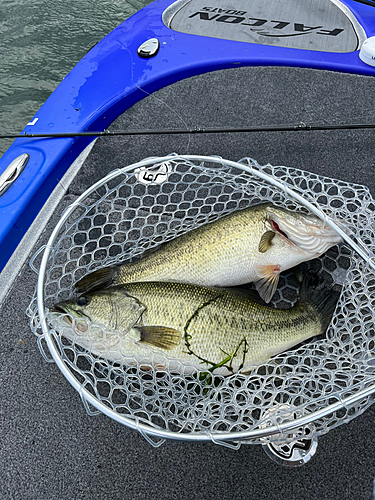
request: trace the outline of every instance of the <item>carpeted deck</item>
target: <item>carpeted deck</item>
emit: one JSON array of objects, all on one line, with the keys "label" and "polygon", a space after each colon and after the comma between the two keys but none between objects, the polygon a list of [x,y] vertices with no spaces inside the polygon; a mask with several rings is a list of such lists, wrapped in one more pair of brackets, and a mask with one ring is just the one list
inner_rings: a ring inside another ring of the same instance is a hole
[{"label": "carpeted deck", "polygon": [[[36,285],[36,275],[25,265],[1,309],[0,333],[1,427],[0,433],[2,473],[0,477],[0,500],[130,499],[249,500],[275,499],[304,500],[371,500],[375,473],[374,406],[355,419],[320,438],[317,453],[306,466],[296,469],[282,468],[271,461],[259,446],[242,446],[238,452],[214,444],[167,442],[159,448],[153,448],[138,434],[102,415],[95,417],[88,416],[77,394],[62,375],[55,364],[47,364],[39,353],[36,340],[30,330],[25,313]],[[112,129],[206,127],[219,127],[307,123],[375,122],[375,81],[371,78],[301,69],[260,67],[228,70],[195,77],[164,89],[137,104],[114,123]],[[221,156],[234,161],[248,155],[259,162],[294,166],[331,177],[367,185],[375,196],[375,147],[374,132],[369,130],[267,133],[105,138],[99,139],[48,225],[36,248],[45,243],[64,208],[90,185],[110,171],[149,156],[164,155],[172,152]]]}]

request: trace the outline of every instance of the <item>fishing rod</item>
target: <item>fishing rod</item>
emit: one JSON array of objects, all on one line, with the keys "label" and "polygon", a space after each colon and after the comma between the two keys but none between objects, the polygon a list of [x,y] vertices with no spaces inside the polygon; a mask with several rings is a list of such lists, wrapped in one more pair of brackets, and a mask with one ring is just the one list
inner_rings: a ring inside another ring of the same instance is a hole
[{"label": "fishing rod", "polygon": [[311,125],[301,122],[296,125],[262,126],[234,128],[216,128],[208,129],[204,128],[182,129],[131,130],[127,130],[111,131],[107,130],[103,131],[71,132],[58,133],[14,134],[0,134],[0,139],[38,138],[58,138],[81,137],[103,137],[124,136],[147,135],[179,135],[235,133],[260,132],[306,131],[343,130],[367,129],[371,129],[375,128],[375,124],[347,124],[329,125],[313,124]]}]

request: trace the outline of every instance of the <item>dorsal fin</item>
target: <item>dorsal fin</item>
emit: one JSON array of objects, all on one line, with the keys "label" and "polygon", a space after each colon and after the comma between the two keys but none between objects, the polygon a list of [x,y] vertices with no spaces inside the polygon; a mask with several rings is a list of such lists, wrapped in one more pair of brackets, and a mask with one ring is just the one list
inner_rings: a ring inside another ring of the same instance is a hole
[{"label": "dorsal fin", "polygon": [[75,285],[75,289],[78,294],[86,293],[105,288],[113,284],[117,284],[114,282],[118,272],[118,265],[113,267],[107,267],[98,269],[80,279]]},{"label": "dorsal fin", "polygon": [[257,290],[244,288],[240,287],[227,287],[226,289],[232,293],[236,294],[237,295],[253,301],[260,305],[264,306],[268,306],[268,305],[262,298],[259,294]]}]

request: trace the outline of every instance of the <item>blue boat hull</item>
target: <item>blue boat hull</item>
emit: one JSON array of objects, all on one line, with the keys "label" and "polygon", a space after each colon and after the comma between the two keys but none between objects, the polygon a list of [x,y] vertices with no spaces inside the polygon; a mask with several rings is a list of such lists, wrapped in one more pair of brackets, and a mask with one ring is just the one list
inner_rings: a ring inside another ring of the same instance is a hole
[{"label": "blue boat hull", "polygon": [[[343,72],[375,77],[375,68],[361,61],[358,50],[350,52],[338,53],[299,49],[228,40],[173,31],[164,24],[162,14],[172,2],[168,0],[157,0],[124,22],[87,53],[62,82],[23,130],[27,134],[76,133],[86,131],[102,132],[119,116],[147,95],[182,79],[217,70],[247,66],[286,66]],[[17,139],[0,160],[0,173],[4,171],[14,159],[25,153],[31,156],[23,172],[0,199],[0,272],[4,267],[38,213],[67,170],[94,137],[70,137],[72,138]],[[347,0],[343,4],[347,6],[363,28],[367,37],[375,36],[375,10],[373,6]],[[158,38],[161,47],[155,57],[145,58],[138,55],[137,50],[147,39]],[[204,20],[213,18],[213,14],[209,13],[199,17]]]}]

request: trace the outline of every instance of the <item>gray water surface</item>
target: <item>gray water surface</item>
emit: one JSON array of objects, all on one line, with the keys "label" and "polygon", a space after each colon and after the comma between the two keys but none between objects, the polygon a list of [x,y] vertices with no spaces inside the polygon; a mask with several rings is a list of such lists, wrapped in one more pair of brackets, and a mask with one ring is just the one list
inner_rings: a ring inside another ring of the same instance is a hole
[{"label": "gray water surface", "polygon": [[[151,2],[151,0],[75,0],[0,0],[0,134],[20,132],[52,92],[66,75],[91,47],[132,14]],[[13,141],[0,139],[0,154],[1,156]]]}]

